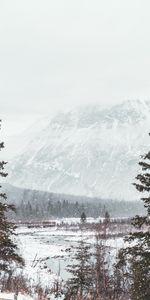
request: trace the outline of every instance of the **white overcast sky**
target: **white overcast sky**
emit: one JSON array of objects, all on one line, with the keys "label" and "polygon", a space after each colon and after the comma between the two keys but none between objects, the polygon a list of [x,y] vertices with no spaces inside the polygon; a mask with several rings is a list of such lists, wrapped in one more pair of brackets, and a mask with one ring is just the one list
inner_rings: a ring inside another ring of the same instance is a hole
[{"label": "white overcast sky", "polygon": [[0,0],[0,106],[1,116],[9,134],[15,134],[32,123],[38,117],[49,114],[54,109],[78,104],[97,103],[104,105],[114,104],[129,99],[150,99],[150,0],[12,0]]}]

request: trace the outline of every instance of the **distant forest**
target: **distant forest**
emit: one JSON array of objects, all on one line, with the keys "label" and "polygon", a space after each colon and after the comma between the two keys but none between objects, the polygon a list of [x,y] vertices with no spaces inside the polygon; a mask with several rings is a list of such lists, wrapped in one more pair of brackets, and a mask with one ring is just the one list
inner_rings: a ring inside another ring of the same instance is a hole
[{"label": "distant forest", "polygon": [[15,219],[27,220],[30,219],[48,219],[52,218],[75,217],[80,217],[83,212],[85,213],[87,217],[104,217],[107,210],[111,217],[131,217],[142,212],[144,213],[144,207],[141,201],[120,201],[108,199],[93,198],[80,196],[75,196],[60,194],[51,193],[40,191],[26,189],[22,189],[18,188],[8,185],[5,189],[7,193],[9,202],[15,204],[16,208],[16,214],[10,215]]}]

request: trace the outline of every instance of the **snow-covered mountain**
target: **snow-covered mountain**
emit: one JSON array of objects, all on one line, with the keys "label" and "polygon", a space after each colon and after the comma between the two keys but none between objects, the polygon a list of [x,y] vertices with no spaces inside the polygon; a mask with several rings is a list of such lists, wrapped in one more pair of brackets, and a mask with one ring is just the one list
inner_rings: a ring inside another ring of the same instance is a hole
[{"label": "snow-covered mountain", "polygon": [[[139,168],[138,163],[141,155],[150,149],[150,140],[148,134],[150,130],[150,102],[137,101],[128,101],[107,109],[103,109],[97,105],[91,106],[81,107],[56,114],[42,130],[37,130],[35,135],[29,143],[24,152],[9,163],[9,174],[8,179],[9,183],[22,187],[59,193],[78,195],[94,196],[106,198],[132,200],[139,196],[132,184]],[[41,124],[38,124],[39,129]]]}]

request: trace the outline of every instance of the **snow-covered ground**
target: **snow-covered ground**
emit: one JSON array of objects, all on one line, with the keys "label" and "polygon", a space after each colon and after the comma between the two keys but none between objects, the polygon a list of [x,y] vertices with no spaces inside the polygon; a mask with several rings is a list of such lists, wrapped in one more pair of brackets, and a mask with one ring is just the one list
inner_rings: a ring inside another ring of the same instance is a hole
[{"label": "snow-covered ground", "polygon": [[[52,228],[27,228],[23,227],[16,230],[17,236],[17,241],[20,252],[24,259],[26,264],[25,268],[24,273],[28,278],[33,285],[37,283],[41,285],[45,288],[49,287],[54,285],[56,281],[62,279],[65,281],[68,279],[69,275],[66,269],[67,265],[72,263],[72,257],[76,249],[77,244],[79,240],[84,239],[88,243],[94,244],[95,238],[95,232],[91,230],[88,231],[74,230],[56,227]],[[122,238],[118,238],[114,239],[109,239],[105,241],[106,245],[110,247],[113,257],[115,257],[116,252],[124,243]]]},{"label": "snow-covered ground", "polygon": [[[8,300],[12,300],[16,299],[15,297],[15,293],[0,292],[0,299],[6,300],[4,299]],[[18,300],[33,300],[33,298],[28,295],[26,295],[19,293],[17,297],[17,299]]]}]

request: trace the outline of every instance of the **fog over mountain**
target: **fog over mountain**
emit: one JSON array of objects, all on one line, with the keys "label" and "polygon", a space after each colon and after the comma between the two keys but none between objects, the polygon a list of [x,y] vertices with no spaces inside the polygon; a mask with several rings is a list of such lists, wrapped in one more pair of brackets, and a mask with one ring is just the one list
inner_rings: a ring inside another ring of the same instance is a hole
[{"label": "fog over mountain", "polygon": [[[127,101],[107,109],[103,109],[97,105],[80,107],[59,113],[45,121],[45,127],[43,120],[40,130],[40,120],[38,124],[38,130],[33,131],[32,138],[30,134],[29,141],[23,152],[9,162],[8,170],[9,174],[8,178],[8,182],[19,187],[28,188],[58,193],[96,197],[131,200],[135,199],[139,196],[132,184],[139,168],[138,163],[141,154],[149,150],[150,142],[148,134],[150,130],[150,102],[137,100],[133,101]],[[28,136],[26,131],[26,137]]]}]

